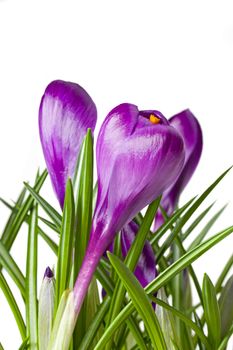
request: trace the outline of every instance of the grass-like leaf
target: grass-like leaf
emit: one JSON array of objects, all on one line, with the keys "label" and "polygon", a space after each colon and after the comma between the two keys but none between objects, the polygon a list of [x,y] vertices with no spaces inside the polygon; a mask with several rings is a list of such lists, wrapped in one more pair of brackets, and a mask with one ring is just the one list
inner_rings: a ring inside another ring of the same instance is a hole
[{"label": "grass-like leaf", "polygon": [[201,243],[208,233],[214,224],[223,212],[225,210],[226,206],[225,204],[208,222],[205,226],[193,241],[189,247],[188,250],[192,249],[196,246]]},{"label": "grass-like leaf", "polygon": [[[24,221],[26,216],[34,201],[32,196],[28,196],[24,203],[23,204],[20,208],[13,220],[11,226],[7,232],[8,232],[4,237],[2,241],[4,245],[8,251],[10,250],[12,245],[15,240],[18,233]],[[47,176],[47,171],[45,170],[38,178],[35,185],[33,191],[38,192],[41,188]]]},{"label": "grass-like leaf", "polygon": [[86,332],[83,338],[81,343],[78,348],[78,350],[88,350],[90,345],[92,342],[98,330],[104,319],[104,318],[108,311],[110,304],[111,298],[107,296],[101,304],[98,311],[95,315],[92,322]]},{"label": "grass-like leaf", "polygon": [[[84,139],[78,159],[77,165],[74,178],[74,189],[76,209],[76,220],[75,227],[76,225],[75,242],[74,261],[73,278],[75,281],[83,260],[89,239],[90,229],[91,229],[92,209],[93,179],[93,142],[92,133],[89,128]],[[86,317],[87,313],[88,295],[87,295],[79,314],[74,335],[74,348],[78,347],[85,333],[87,324]]]},{"label": "grass-like leaf", "polygon": [[[58,247],[56,243],[43,231],[39,225],[38,226],[38,232],[39,234],[48,245],[54,253],[56,256],[58,252]],[[54,224],[43,218],[39,216],[38,215],[38,219],[39,219],[44,223],[51,228],[56,232],[60,234],[60,232]],[[15,212],[16,215],[19,210],[19,207],[17,206],[13,207],[6,201],[2,199],[0,199],[10,210]],[[24,220],[28,225],[29,223],[29,217],[30,216],[26,215]],[[26,188],[25,189],[26,191]]]},{"label": "grass-like leaf", "polygon": [[233,324],[231,328],[230,329],[230,330],[224,338],[219,346],[217,350],[225,350],[228,342],[233,333]]},{"label": "grass-like leaf", "polygon": [[213,190],[221,181],[230,170],[232,168],[229,168],[214,181],[208,188],[204,191],[200,197],[198,197],[192,205],[183,216],[182,216],[169,237],[166,239],[156,256],[158,261],[168,248],[169,248],[176,237],[181,231],[183,227],[185,224],[197,209],[207,197]]},{"label": "grass-like leaf", "polygon": [[[91,323],[87,329],[80,345],[78,349],[83,350],[89,350],[90,345],[95,337],[97,332],[104,320],[105,315],[109,309],[109,305],[111,300],[110,297],[106,296],[103,302],[100,306]],[[102,268],[100,264],[95,274],[101,283],[102,286],[109,295],[112,296],[114,289],[115,285],[110,276],[104,271],[103,266]],[[137,343],[141,350],[146,350],[147,348],[144,342],[143,337],[140,330],[134,317],[130,317],[127,321],[127,325],[131,332],[133,337]]]},{"label": "grass-like leaf", "polygon": [[25,297],[25,278],[18,266],[4,245],[0,239],[0,263],[2,267],[6,270],[13,280],[19,289],[24,299]]},{"label": "grass-like leaf", "polygon": [[216,292],[217,293],[219,293],[221,290],[221,288],[225,278],[227,275],[229,271],[233,265],[233,253],[228,260],[217,281],[215,286]]},{"label": "grass-like leaf", "polygon": [[37,191],[30,186],[29,184],[25,183],[24,184],[25,186],[30,193],[34,199],[44,210],[51,219],[54,222],[58,229],[60,229],[62,219],[60,214],[46,201],[43,197],[39,195]]},{"label": "grass-like leaf", "polygon": [[233,325],[233,276],[231,276],[228,280],[226,284],[223,288],[218,302],[219,303],[219,307],[221,320],[221,338],[223,338],[226,336],[230,329],[231,325]]},{"label": "grass-like leaf", "polygon": [[[131,246],[129,251],[125,259],[125,264],[132,272],[135,268],[142,251],[149,231],[159,205],[161,198],[160,197],[150,204],[144,217],[142,223],[140,227],[133,243]],[[125,291],[124,284],[119,280],[116,284],[112,298],[110,308],[108,314],[108,321],[107,325],[109,325],[119,312],[120,308],[121,308],[124,297]],[[111,349],[111,342],[108,343],[108,349]]]},{"label": "grass-like leaf", "polygon": [[211,342],[213,349],[217,349],[218,346],[220,342],[221,323],[219,307],[218,303],[214,286],[211,281],[207,274],[205,274],[203,281],[203,294],[204,314],[208,329],[208,337],[210,342]]},{"label": "grass-like leaf", "polygon": [[[233,232],[233,225],[227,229],[217,234],[191,251],[188,252],[164,271],[153,281],[145,288],[146,294],[151,294],[155,293],[158,289],[162,287],[178,273],[188,266],[202,255],[212,247],[225,238]],[[95,350],[99,350],[103,348],[107,343],[121,324],[130,316],[134,309],[132,302],[129,302],[116,317],[114,321],[108,327],[98,343],[95,348]]]},{"label": "grass-like leaf", "polygon": [[24,350],[29,349],[29,342],[28,338],[26,339],[25,339],[19,348],[19,350]]},{"label": "grass-like leaf", "polygon": [[166,349],[165,341],[157,318],[153,308],[151,304],[150,300],[142,287],[134,275],[120,259],[116,256],[108,252],[108,256],[110,261],[117,273],[125,287],[137,311],[141,316],[147,330],[149,334],[153,348],[159,350]]},{"label": "grass-like leaf", "polygon": [[8,284],[1,271],[0,272],[0,287],[11,309],[18,327],[22,340],[24,340],[26,336],[26,329],[24,321],[19,309],[19,308]]},{"label": "grass-like leaf", "polygon": [[166,303],[160,299],[157,298],[153,296],[150,296],[150,299],[154,301],[155,303],[159,305],[165,309],[169,311],[173,314],[173,316],[177,317],[181,320],[196,333],[207,349],[211,350],[211,346],[208,341],[207,337],[204,335],[203,330],[196,325],[193,321],[184,314],[175,308]]},{"label": "grass-like leaf", "polygon": [[198,216],[192,223],[185,231],[186,232],[182,234],[182,240],[185,240],[193,231],[200,223],[206,216],[212,208],[215,203],[215,202],[209,206],[200,214]]},{"label": "grass-like leaf", "polygon": [[37,204],[31,210],[29,226],[28,239],[27,257],[26,274],[26,314],[27,334],[30,344],[30,348],[36,349],[38,345],[38,332],[37,321],[38,317],[37,302],[37,242],[38,238],[37,225]]},{"label": "grass-like leaf", "polygon": [[[17,213],[17,212],[14,211],[14,208],[16,208],[20,207],[23,203],[25,197],[26,191],[26,190],[24,187],[20,194],[16,202],[15,203],[14,207],[12,209],[11,215],[10,215],[8,220],[4,228],[1,238],[2,241],[5,242],[7,236],[8,238],[9,234],[11,227],[16,217]],[[1,201],[6,205],[8,204],[1,198]]]},{"label": "grass-like leaf", "polygon": [[60,229],[52,222],[40,216],[38,218],[51,229],[57,233],[60,234]]},{"label": "grass-like leaf", "polygon": [[173,225],[180,217],[189,207],[192,204],[196,197],[195,197],[190,200],[183,206],[177,210],[175,212],[158,230],[154,233],[150,239],[150,243],[152,246],[159,241],[159,240]]},{"label": "grass-like leaf", "polygon": [[61,297],[63,293],[69,286],[69,281],[71,272],[72,262],[72,251],[74,235],[74,221],[75,209],[74,204],[73,189],[72,184],[70,179],[68,179],[66,187],[66,191],[64,205],[60,241],[58,249],[58,256],[56,278],[56,300],[55,305],[58,306]]},{"label": "grass-like leaf", "polygon": [[38,225],[38,232],[39,234],[48,245],[54,253],[56,256],[58,253],[58,248],[57,244],[44,232]]}]

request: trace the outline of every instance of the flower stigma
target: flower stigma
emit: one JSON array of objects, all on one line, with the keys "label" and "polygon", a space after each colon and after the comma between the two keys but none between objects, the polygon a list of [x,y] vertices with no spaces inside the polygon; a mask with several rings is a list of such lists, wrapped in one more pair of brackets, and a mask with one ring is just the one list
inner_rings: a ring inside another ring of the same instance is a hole
[{"label": "flower stigma", "polygon": [[150,114],[149,119],[152,124],[158,124],[160,122],[160,118],[159,118],[155,115],[154,114]]}]

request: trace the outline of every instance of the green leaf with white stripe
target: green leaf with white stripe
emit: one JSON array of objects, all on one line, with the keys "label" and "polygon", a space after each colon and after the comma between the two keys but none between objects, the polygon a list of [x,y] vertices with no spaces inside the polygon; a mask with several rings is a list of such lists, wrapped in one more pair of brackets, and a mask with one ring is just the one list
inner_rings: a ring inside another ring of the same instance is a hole
[{"label": "green leaf with white stripe", "polygon": [[38,317],[37,292],[37,244],[38,240],[37,219],[37,205],[35,205],[31,211],[29,222],[28,241],[27,253],[26,276],[26,315],[27,335],[29,339],[30,349],[35,350],[38,348],[38,327],[37,323]]},{"label": "green leaf with white stripe", "polygon": [[108,256],[111,263],[125,287],[137,311],[140,315],[144,323],[149,335],[154,349],[162,350],[167,349],[163,334],[161,329],[156,315],[154,311],[149,298],[140,284],[136,278],[133,274],[124,264],[119,258],[112,254],[108,252]]},{"label": "green leaf with white stripe", "polygon": [[74,225],[75,209],[74,202],[73,189],[72,184],[70,179],[68,179],[66,187],[66,191],[64,205],[62,223],[61,233],[59,246],[58,251],[58,256],[56,278],[56,296],[55,309],[58,305],[61,297],[63,293],[69,286],[69,282],[71,273],[72,261],[72,255],[74,236]]},{"label": "green leaf with white stripe", "polygon": [[202,287],[203,293],[204,314],[208,329],[208,338],[212,345],[213,349],[213,350],[217,348],[220,342],[221,323],[219,307],[216,295],[215,288],[207,274],[204,275],[203,284],[203,289]]}]

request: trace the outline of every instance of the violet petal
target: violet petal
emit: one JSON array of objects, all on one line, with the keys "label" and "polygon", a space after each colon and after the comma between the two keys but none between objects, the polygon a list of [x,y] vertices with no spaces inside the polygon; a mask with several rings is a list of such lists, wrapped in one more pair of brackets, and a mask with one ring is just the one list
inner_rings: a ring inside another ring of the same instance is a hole
[{"label": "violet petal", "polygon": [[183,141],[180,135],[158,111],[139,111],[136,106],[129,104],[122,104],[111,111],[102,125],[97,142],[97,159],[98,189],[97,202],[94,215],[90,239],[86,254],[74,288],[76,313],[78,313],[82,304],[87,289],[100,258],[113,239],[115,234],[126,224],[143,208],[164,192],[176,179],[183,167],[184,157]]},{"label": "violet petal", "polygon": [[73,177],[78,154],[84,137],[89,127],[93,132],[96,124],[97,114],[95,105],[91,98],[83,88],[79,84],[57,80],[50,83],[47,87],[41,101],[39,112],[39,123],[40,137],[45,159],[55,193],[62,209],[64,202],[65,188],[67,179]]},{"label": "violet petal", "polygon": [[[173,184],[164,192],[161,202],[161,205],[166,212],[169,217],[173,212],[178,203],[179,198],[183,190],[191,178],[199,162],[202,151],[203,142],[202,133],[200,125],[198,121],[189,109],[187,109],[172,117],[169,121],[170,125],[171,125],[179,132],[182,137],[184,142],[185,158],[183,168],[180,174]],[[164,222],[164,220],[160,209],[157,213],[155,223],[155,230],[159,228]]]}]

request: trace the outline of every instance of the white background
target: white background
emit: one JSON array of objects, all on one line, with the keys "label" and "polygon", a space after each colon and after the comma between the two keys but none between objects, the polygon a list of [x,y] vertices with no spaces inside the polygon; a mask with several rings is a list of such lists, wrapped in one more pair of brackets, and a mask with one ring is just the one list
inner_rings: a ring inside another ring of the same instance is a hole
[{"label": "white background", "polygon": [[[119,103],[128,102],[137,104],[140,109],[160,109],[168,118],[188,106],[198,118],[202,126],[204,135],[204,151],[199,167],[182,197],[181,203],[204,190],[216,177],[233,163],[232,131],[233,103],[233,32],[232,1],[198,0],[145,1],[109,0],[62,1],[40,0],[0,0],[0,186],[0,196],[8,200],[16,198],[24,180],[33,180],[38,166],[45,168],[38,135],[37,118],[40,99],[47,84],[52,80],[57,78],[77,82],[87,90],[96,103],[98,109],[99,125],[109,110]],[[201,280],[204,270],[215,281],[228,256],[232,253],[233,238],[231,236],[194,265]],[[216,200],[215,211],[227,202],[231,202],[227,209],[213,229],[212,233],[233,224],[233,173],[231,172],[206,203]],[[7,350],[16,350],[20,343],[20,338],[15,326],[14,320],[0,292],[0,340]],[[13,247],[12,253],[24,270],[26,240],[26,226]],[[39,264],[39,282],[47,264],[53,264],[54,259],[44,245],[40,243]],[[0,230],[4,225],[8,212],[1,204],[0,209]],[[46,194],[50,193],[50,203],[56,203],[48,180]]]}]

